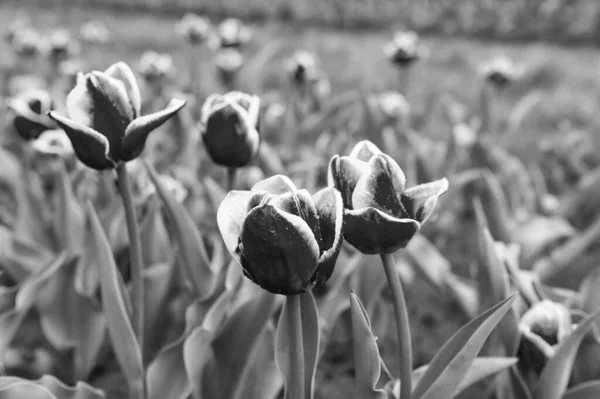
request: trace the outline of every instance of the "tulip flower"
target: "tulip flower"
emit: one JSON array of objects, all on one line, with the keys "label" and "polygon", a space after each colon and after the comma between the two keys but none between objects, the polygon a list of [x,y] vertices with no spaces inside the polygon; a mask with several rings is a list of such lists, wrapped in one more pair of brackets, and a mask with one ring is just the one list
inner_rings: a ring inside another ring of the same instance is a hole
[{"label": "tulip flower", "polygon": [[226,245],[233,258],[241,264],[247,277],[264,289],[272,293],[287,295],[301,294],[328,280],[332,273],[341,248],[343,216],[343,203],[339,192],[333,188],[326,188],[312,196],[305,190],[298,190],[288,177],[277,175],[257,183],[250,191],[231,191],[220,205],[217,214],[218,225]]},{"label": "tulip flower", "polygon": [[141,98],[139,88],[132,71],[125,63],[120,62],[111,66],[104,72],[95,71],[79,77],[76,87],[67,95],[67,108],[70,119],[55,112],[48,113],[68,135],[78,158],[88,167],[99,170],[115,168],[118,164],[132,160],[142,153],[149,134],[168,120],[185,105],[185,100],[172,100],[165,110],[140,117]]},{"label": "tulip flower", "polygon": [[74,150],[72,144],[67,135],[62,129],[45,130],[37,139],[31,142],[31,145],[35,151],[41,154],[52,156],[57,156],[63,158],[67,158],[74,155]]},{"label": "tulip flower", "polygon": [[92,20],[82,24],[80,27],[80,33],[82,40],[89,44],[104,44],[108,42],[111,38],[111,34],[109,30],[104,23],[100,20]]},{"label": "tulip flower", "polygon": [[245,26],[241,20],[234,18],[228,18],[220,23],[217,29],[218,44],[219,48],[241,48],[251,40],[252,36],[252,31],[249,27]]},{"label": "tulip flower", "polygon": [[294,86],[301,87],[305,86],[306,84],[319,78],[322,73],[320,61],[315,54],[304,51],[298,51],[286,62],[285,67],[290,80]]},{"label": "tulip flower", "polygon": [[257,155],[261,139],[258,130],[258,120],[260,108],[260,99],[256,96],[234,91],[224,95],[216,94],[209,96],[202,107],[201,124],[202,137],[207,150],[214,162],[219,165],[234,168],[245,166]]},{"label": "tulip flower", "polygon": [[385,45],[383,49],[384,53],[391,63],[399,67],[407,67],[422,57],[426,54],[426,50],[419,42],[419,37],[417,33],[413,31],[397,31],[392,40]]},{"label": "tulip flower", "polygon": [[498,56],[479,65],[478,70],[479,74],[488,82],[497,88],[504,88],[517,79],[524,73],[523,68],[516,63],[513,59],[507,56]]},{"label": "tulip flower", "polygon": [[329,185],[336,187],[341,192],[345,210],[344,219],[345,223],[344,236],[349,243],[365,254],[390,254],[407,245],[410,240],[419,230],[421,226],[432,214],[438,199],[448,188],[448,180],[443,179],[405,189],[405,177],[403,171],[393,159],[379,150],[374,144],[368,141],[362,141],[356,145],[349,156],[335,156],[331,159],[329,167]]},{"label": "tulip flower", "polygon": [[33,28],[29,27],[24,27],[15,32],[15,33],[11,43],[14,51],[18,54],[22,56],[27,58],[31,58],[36,56],[40,54],[42,45],[41,37],[39,33]]},{"label": "tulip flower", "polygon": [[15,116],[13,122],[15,129],[19,136],[25,140],[32,140],[38,138],[43,131],[56,128],[56,124],[46,114],[52,109],[53,103],[52,98],[48,92],[41,90],[29,90],[9,100],[7,105],[13,112]]},{"label": "tulip flower", "polygon": [[519,349],[520,367],[527,372],[532,372],[537,375],[542,371],[548,359],[554,356],[555,348],[568,337],[572,330],[571,317],[569,311],[564,305],[548,300],[542,300],[531,307],[528,311],[523,314],[519,323],[519,328],[521,335],[521,343]]},{"label": "tulip flower", "polygon": [[68,31],[63,29],[57,29],[51,33],[48,39],[49,52],[49,56],[52,61],[57,64],[61,61],[80,51],[80,46],[78,42],[74,40],[74,39]]},{"label": "tulip flower", "polygon": [[149,83],[159,83],[172,76],[174,71],[173,57],[169,54],[161,54],[154,51],[145,51],[141,57],[138,66],[139,71],[143,78]]},{"label": "tulip flower", "polygon": [[198,45],[204,43],[209,37],[212,27],[210,21],[206,18],[193,13],[188,13],[175,25],[176,32],[191,44],[194,45]]},{"label": "tulip flower", "polygon": [[235,79],[237,74],[244,64],[244,59],[242,54],[236,48],[223,48],[217,53],[215,60],[223,86],[230,90],[235,86]]}]

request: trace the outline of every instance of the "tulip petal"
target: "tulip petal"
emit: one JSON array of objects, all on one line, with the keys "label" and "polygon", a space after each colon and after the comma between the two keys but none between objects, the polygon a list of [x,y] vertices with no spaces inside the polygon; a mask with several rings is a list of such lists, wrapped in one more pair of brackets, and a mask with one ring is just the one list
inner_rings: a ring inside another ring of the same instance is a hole
[{"label": "tulip petal", "polygon": [[74,150],[79,160],[89,167],[98,170],[104,170],[114,168],[114,162],[109,156],[109,142],[107,138],[93,129],[76,122],[70,119],[64,117],[54,112],[50,112],[49,116],[56,121],[59,126],[66,132],[70,139]]},{"label": "tulip petal", "polygon": [[403,171],[393,159],[385,154],[379,154],[372,157],[368,162],[369,171],[361,176],[352,194],[352,201],[353,209],[358,209],[372,207],[380,210],[383,212],[396,217],[404,216],[402,205],[399,200],[400,194],[404,190],[405,178]]},{"label": "tulip petal", "polygon": [[375,144],[368,140],[362,140],[355,145],[353,149],[349,155],[350,158],[354,158],[360,160],[364,162],[368,162],[374,155],[382,154],[382,152]]},{"label": "tulip petal", "polygon": [[121,81],[124,85],[134,113],[134,118],[136,118],[140,115],[141,105],[141,93],[134,74],[130,67],[125,62],[117,62],[109,67],[105,72],[106,75]]},{"label": "tulip petal", "polygon": [[186,100],[172,99],[165,109],[161,111],[140,117],[132,121],[127,127],[121,149],[120,158],[124,161],[129,161],[137,157],[143,151],[148,135],[154,130],[159,127],[172,117],[186,104]]},{"label": "tulip petal", "polygon": [[251,192],[256,192],[263,191],[267,192],[271,194],[282,194],[291,191],[295,191],[297,189],[293,182],[287,176],[283,175],[276,175],[258,182],[252,187]]},{"label": "tulip petal", "polygon": [[320,284],[328,280],[333,272],[341,247],[343,239],[343,234],[342,230],[343,224],[343,215],[344,211],[342,198],[340,193],[334,187],[330,187],[321,190],[314,195],[313,199],[319,218],[322,246],[322,251],[315,276],[315,283]]},{"label": "tulip petal", "polygon": [[357,210],[346,210],[344,216],[344,238],[352,245],[364,254],[386,254],[393,253],[399,249],[405,247],[413,236],[418,232],[420,225],[418,221],[411,219],[399,219],[386,214],[375,208],[365,208]]},{"label": "tulip petal", "polygon": [[78,77],[76,85],[67,96],[66,101],[66,106],[69,117],[71,119],[79,124],[92,127],[94,122],[94,105],[92,93],[88,88],[88,78],[81,74]]},{"label": "tulip petal", "polygon": [[287,192],[273,197],[269,200],[268,204],[277,208],[283,211],[302,218],[307,224],[312,231],[322,254],[323,248],[321,238],[321,232],[319,226],[319,216],[312,198],[307,190],[301,189]]},{"label": "tulip petal", "polygon": [[330,161],[328,172],[328,185],[334,187],[340,191],[344,204],[345,209],[353,209],[352,198],[352,194],[361,176],[368,172],[368,164],[365,162],[357,159],[344,156],[340,157],[336,154]]},{"label": "tulip petal", "polygon": [[415,219],[421,223],[424,223],[432,214],[437,203],[438,197],[447,191],[448,187],[448,180],[444,177],[443,179],[409,188],[402,193],[401,197],[401,201],[407,212],[410,217]]},{"label": "tulip petal", "polygon": [[245,218],[248,211],[248,204],[250,201],[251,193],[247,191],[234,191],[229,192],[218,208],[217,215],[217,223],[221,234],[228,250],[234,259],[239,263],[241,263],[240,255],[238,247],[240,240],[240,235]]},{"label": "tulip petal", "polygon": [[255,208],[247,215],[242,228],[241,241],[242,264],[248,276],[257,284],[269,292],[286,295],[298,294],[307,290],[310,282],[316,270],[319,256],[319,248],[312,232],[305,221],[297,216],[285,213],[272,206],[267,204]]}]

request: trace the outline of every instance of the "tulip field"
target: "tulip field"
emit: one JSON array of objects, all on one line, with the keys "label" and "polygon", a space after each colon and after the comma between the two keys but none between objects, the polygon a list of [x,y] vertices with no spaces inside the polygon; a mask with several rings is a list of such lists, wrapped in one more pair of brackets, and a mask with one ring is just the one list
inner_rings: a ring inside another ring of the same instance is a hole
[{"label": "tulip field", "polygon": [[[145,11],[120,4],[63,7],[0,2],[0,386],[0,399],[589,399],[600,398],[600,62],[590,37],[597,25],[581,3],[559,18],[560,1],[530,14],[539,24],[495,39],[490,30],[479,36],[461,25],[471,38],[447,35],[446,30],[386,23],[378,28],[337,30],[320,24],[302,26],[303,7],[289,5],[291,22],[265,22],[179,11],[190,5],[180,0],[165,14],[150,0]],[[410,11],[439,27],[445,15],[434,1]],[[555,20],[566,27],[563,36],[546,34],[546,23]],[[464,1],[457,12],[462,22],[473,2]],[[545,37],[548,41],[510,43],[516,38]],[[577,39],[577,45],[551,43],[559,37]],[[369,7],[371,20],[384,8]]]}]

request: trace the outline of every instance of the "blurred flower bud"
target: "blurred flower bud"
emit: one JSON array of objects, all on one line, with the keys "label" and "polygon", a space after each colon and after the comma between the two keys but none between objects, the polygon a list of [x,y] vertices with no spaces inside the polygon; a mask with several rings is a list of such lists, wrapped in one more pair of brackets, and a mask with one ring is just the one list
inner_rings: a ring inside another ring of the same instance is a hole
[{"label": "blurred flower bud", "polygon": [[57,29],[51,33],[48,39],[48,54],[51,60],[57,63],[69,58],[80,52],[80,44],[71,36],[70,32],[65,29]]},{"label": "blurred flower bud", "polygon": [[321,73],[321,65],[320,61],[315,54],[305,51],[298,51],[286,61],[285,68],[291,82],[294,86],[301,87],[305,86],[308,83],[314,81],[320,77]]},{"label": "blurred flower bud", "polygon": [[67,135],[62,129],[45,130],[37,139],[31,142],[32,148],[38,153],[46,155],[58,156],[64,158],[70,157],[74,155],[74,150],[72,144]]},{"label": "blurred flower bud", "polygon": [[484,79],[497,88],[504,88],[522,76],[524,72],[524,68],[516,63],[512,58],[502,55],[491,59],[479,65],[478,70],[479,73]]},{"label": "blurred flower bud", "polygon": [[40,35],[33,27],[24,27],[15,32],[12,42],[12,47],[15,52],[23,57],[30,58],[39,55],[42,49],[43,45],[42,37]]},{"label": "blurred flower bud", "polygon": [[68,135],[78,158],[89,167],[99,170],[114,168],[120,162],[126,162],[135,158],[143,151],[147,138],[151,131],[162,125],[185,105],[185,100],[172,100],[164,110],[140,117],[141,96],[134,74],[126,63],[120,62],[111,66],[104,72],[96,71],[80,75],[77,84],[67,97],[67,108],[70,119],[53,112],[49,114]]},{"label": "blurred flower bud", "polygon": [[260,107],[260,99],[256,96],[234,91],[224,95],[214,94],[208,97],[203,105],[201,113],[201,131],[203,140],[207,150],[212,159],[216,164],[229,167],[241,167],[247,164],[257,155],[261,139],[258,130],[258,123]]},{"label": "blurred flower bud", "polygon": [[383,118],[382,122],[386,125],[392,124],[405,123],[409,120],[411,111],[409,102],[404,95],[396,91],[384,91],[386,92],[376,93],[369,97],[368,101],[378,114],[380,114]]},{"label": "blurred flower bud", "polygon": [[569,311],[564,305],[547,300],[542,300],[531,307],[522,317],[519,324],[519,329],[521,333],[521,342],[518,353],[519,361],[519,366],[526,370],[539,374],[543,369],[548,359],[554,355],[556,346],[565,340],[572,330],[571,317]]},{"label": "blurred flower bud", "polygon": [[111,35],[109,30],[106,26],[103,21],[99,20],[92,20],[82,24],[80,28],[80,34],[83,41],[89,44],[103,44],[107,43],[110,39]]},{"label": "blurred flower bud", "polygon": [[399,67],[405,67],[410,65],[415,61],[425,56],[427,52],[426,48],[420,45],[419,37],[417,33],[413,31],[399,31],[394,34],[394,38],[383,47],[383,52],[390,62]]},{"label": "blurred flower bud", "polygon": [[251,40],[253,33],[251,29],[245,25],[241,20],[234,18],[228,18],[220,23],[217,29],[218,47],[221,48],[241,48]]},{"label": "blurred flower bud", "polygon": [[405,189],[405,176],[402,170],[392,158],[382,152],[370,141],[360,141],[348,156],[334,156],[330,161],[328,175],[329,185],[340,190],[344,204],[344,237],[352,245],[365,254],[378,254],[391,253],[406,246],[411,239],[433,212],[438,199],[448,188],[448,180],[443,179]]},{"label": "blurred flower bud", "polygon": [[305,190],[298,190],[288,177],[277,175],[257,183],[250,191],[231,191],[218,208],[217,219],[220,231],[230,253],[242,266],[247,277],[267,291],[278,294],[287,295],[299,294],[327,281],[333,272],[335,264],[341,248],[342,238],[343,208],[341,196],[334,188],[326,188],[312,196]]},{"label": "blurred flower bud", "polygon": [[13,122],[15,129],[19,136],[25,140],[32,140],[38,138],[42,132],[57,127],[53,120],[46,115],[53,108],[53,102],[49,93],[42,90],[29,90],[9,100],[7,105],[13,112],[15,116]]},{"label": "blurred flower bud", "polygon": [[191,44],[198,45],[207,41],[212,30],[212,26],[208,18],[192,13],[187,13],[181,20],[176,23],[175,29],[178,34]]},{"label": "blurred flower bud", "polygon": [[232,88],[234,85],[236,75],[242,67],[244,63],[244,59],[241,53],[236,48],[225,48],[218,51],[215,60],[219,73],[222,82],[225,87]]},{"label": "blurred flower bud", "polygon": [[157,83],[162,82],[173,76],[174,70],[173,57],[169,54],[162,54],[152,51],[145,51],[141,57],[138,66],[139,72],[146,81],[150,83]]},{"label": "blurred flower bud", "polygon": [[31,21],[27,15],[21,15],[13,20],[8,26],[4,34],[4,40],[8,43],[12,45],[14,41],[18,35],[20,30],[30,28],[31,26]]},{"label": "blurred flower bud", "polygon": [[477,140],[477,134],[472,127],[465,123],[459,123],[454,125],[452,129],[453,136],[456,143],[460,148],[470,148]]}]

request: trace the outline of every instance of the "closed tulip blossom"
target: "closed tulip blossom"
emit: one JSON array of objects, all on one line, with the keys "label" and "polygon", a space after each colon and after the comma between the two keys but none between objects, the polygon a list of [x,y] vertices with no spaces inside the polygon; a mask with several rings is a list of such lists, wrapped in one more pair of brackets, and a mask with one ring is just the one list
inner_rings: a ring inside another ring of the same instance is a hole
[{"label": "closed tulip blossom", "polygon": [[191,44],[198,45],[207,41],[211,32],[212,28],[210,21],[205,17],[192,13],[188,13],[175,25],[176,32]]},{"label": "closed tulip blossom", "polygon": [[220,23],[217,29],[218,47],[223,48],[236,48],[238,49],[242,47],[250,41],[252,37],[252,30],[240,20],[235,18],[228,18]]},{"label": "closed tulip blossom", "polygon": [[509,85],[520,77],[524,72],[522,66],[518,65],[513,59],[507,56],[498,56],[479,65],[478,70],[479,73],[484,79],[495,87],[499,88],[503,88]]},{"label": "closed tulip blossom", "polygon": [[62,129],[45,130],[37,139],[31,142],[31,145],[34,150],[40,154],[65,158],[69,158],[74,155],[74,150],[72,144],[67,135]]},{"label": "closed tulip blossom", "polygon": [[256,96],[234,91],[224,95],[214,94],[207,98],[202,108],[201,117],[201,126],[202,138],[206,148],[213,161],[219,165],[234,168],[245,166],[257,155],[261,139],[258,130],[258,123],[260,107],[260,99]]},{"label": "closed tulip blossom", "polygon": [[217,218],[219,228],[227,247],[233,258],[240,263],[246,276],[265,290],[276,294],[289,295],[301,294],[328,280],[332,273],[341,248],[343,216],[343,203],[339,192],[333,188],[325,188],[312,196],[305,190],[298,190],[288,177],[277,175],[257,183],[250,191],[231,191],[223,201],[218,209]]},{"label": "closed tulip blossom", "polygon": [[355,146],[349,156],[335,156],[330,160],[328,177],[329,183],[341,192],[344,203],[344,237],[352,245],[365,254],[390,254],[406,246],[411,239],[433,212],[438,199],[448,188],[448,182],[446,178],[405,189],[405,176],[402,170],[392,158],[382,152],[370,141],[362,141]]},{"label": "closed tulip blossom", "polygon": [[22,139],[27,140],[33,140],[39,137],[42,132],[56,127],[54,121],[46,115],[52,109],[53,103],[51,95],[47,92],[43,90],[28,90],[9,100],[7,105],[14,115],[13,123],[15,130]]},{"label": "closed tulip blossom", "polygon": [[397,31],[392,40],[385,45],[383,49],[384,53],[391,63],[399,67],[405,67],[410,65],[422,57],[426,54],[426,50],[420,43],[418,34],[413,31]]},{"label": "closed tulip blossom", "polygon": [[75,87],[69,94],[66,101],[69,118],[54,112],[48,113],[68,135],[78,158],[88,167],[99,170],[111,169],[116,167],[121,163],[130,161],[140,155],[143,150],[149,134],[168,120],[186,104],[184,100],[172,100],[165,110],[144,116],[140,116],[141,98],[139,88],[132,71],[125,63],[120,62],[111,66],[104,72],[94,71],[85,75],[81,74]]}]

